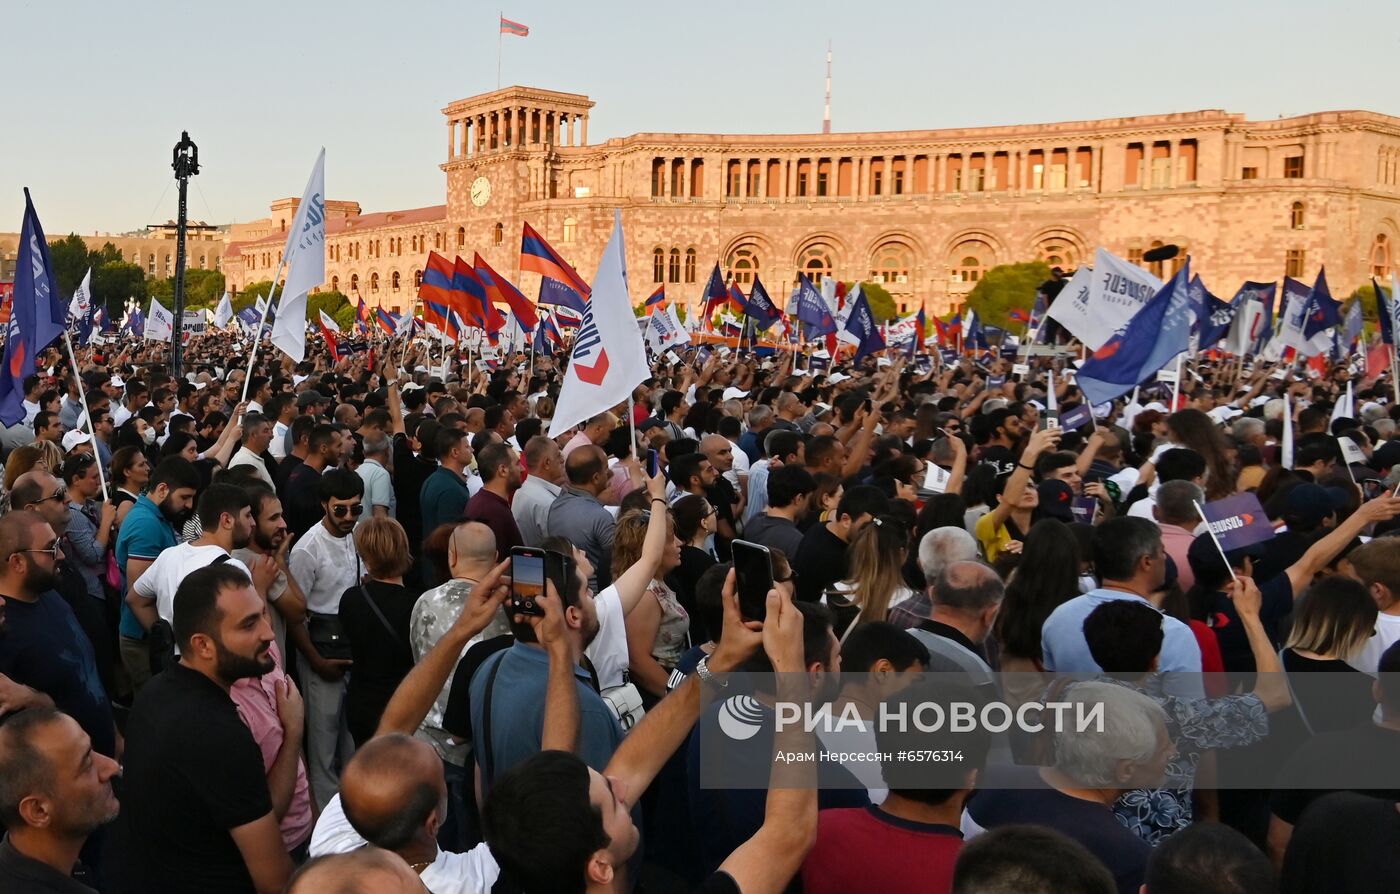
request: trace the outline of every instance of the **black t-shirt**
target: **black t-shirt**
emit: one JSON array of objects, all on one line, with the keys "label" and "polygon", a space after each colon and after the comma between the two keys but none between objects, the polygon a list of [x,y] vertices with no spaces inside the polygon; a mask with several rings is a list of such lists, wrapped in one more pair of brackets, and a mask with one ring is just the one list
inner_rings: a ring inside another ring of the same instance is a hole
[{"label": "black t-shirt", "polygon": [[[717,476],[715,482],[706,493],[706,497],[714,508],[719,521],[727,521],[733,530],[735,527],[734,504],[739,498],[733,486],[721,476]],[[716,553],[720,561],[730,561],[730,539],[716,534],[715,539]]]},{"label": "black t-shirt", "polygon": [[717,871],[710,875],[694,890],[694,894],[742,894],[741,890],[736,881],[727,872]]},{"label": "black t-shirt", "polygon": [[452,678],[448,699],[443,712],[442,728],[460,741],[470,741],[471,735],[470,683],[475,673],[490,656],[513,645],[514,637],[509,634],[504,634],[473,645],[460,660]]},{"label": "black t-shirt", "polygon": [[280,500],[286,503],[288,492],[288,482],[293,471],[304,464],[304,459],[289,453],[279,462],[274,478],[275,486]]},{"label": "black t-shirt", "polygon": [[[1222,591],[1213,595],[1208,622],[1215,632],[1221,652],[1223,665],[1227,673],[1253,673],[1256,669],[1252,651],[1249,646],[1246,631],[1228,595]],[[1260,620],[1270,641],[1278,647],[1280,621],[1292,612],[1294,594],[1290,578],[1285,574],[1278,574],[1268,578],[1258,585],[1262,600]]]},{"label": "black t-shirt", "polygon": [[1281,820],[1295,826],[1308,807],[1330,791],[1349,790],[1395,801],[1400,800],[1400,766],[1396,759],[1400,752],[1400,730],[1377,726],[1369,720],[1353,729],[1319,735],[1305,743],[1284,767],[1270,801],[1271,812]]},{"label": "black t-shirt", "polygon": [[1290,648],[1281,653],[1282,665],[1287,673],[1296,708],[1314,733],[1351,729],[1371,717],[1376,706],[1372,691],[1373,678],[1340,660],[1319,660],[1302,657]]},{"label": "black t-shirt", "polygon": [[94,750],[109,757],[116,755],[114,722],[110,703],[97,668],[93,647],[71,608],[57,592],[47,591],[32,603],[9,597],[4,607],[5,629],[0,635],[0,672],[14,681],[48,695],[59,710],[71,716],[89,736]]},{"label": "black t-shirt", "polygon": [[795,557],[789,557],[793,570],[797,572],[796,600],[808,602],[818,602],[827,588],[846,577],[847,571],[846,543],[830,531],[825,524],[818,524],[806,533]]},{"label": "black t-shirt", "polygon": [[1395,799],[1383,799],[1346,792],[1331,794],[1318,799],[1303,815],[1293,832],[1284,860],[1281,894],[1313,894],[1324,891],[1346,892],[1350,894],[1391,894],[1400,889],[1400,814]]},{"label": "black t-shirt", "polygon": [[706,551],[685,543],[681,548],[679,565],[666,576],[666,583],[675,591],[678,600],[690,617],[690,637],[692,642],[704,642],[712,638],[712,632],[706,629],[696,610],[695,597],[695,586],[699,579],[708,569],[716,564],[716,559]]},{"label": "black t-shirt", "polygon": [[122,810],[130,833],[127,849],[129,878],[139,881],[134,890],[199,894],[253,891],[252,879],[229,831],[269,815],[272,809],[261,753],[227,692],[202,674],[177,663],[151,680],[137,695],[127,724],[123,774]]},{"label": "black t-shirt", "polygon": [[[372,737],[385,707],[395,690],[415,664],[410,642],[410,620],[418,595],[401,585],[371,580],[365,583],[363,592],[358,585],[346,590],[339,603],[339,615],[343,629],[350,643],[354,672],[349,678],[346,695],[347,724],[356,744],[362,743]],[[366,591],[389,623],[388,629],[365,600]]]},{"label": "black t-shirt", "polygon": [[289,529],[298,537],[303,535],[323,518],[324,512],[319,495],[319,483],[323,473],[303,463],[296,467],[288,478],[286,495],[282,498],[284,513]]},{"label": "black t-shirt", "polygon": [[421,488],[428,477],[437,467],[436,463],[426,462],[414,454],[406,436],[402,434],[396,434],[393,439],[393,469],[392,482],[396,499],[396,517],[402,524],[408,537],[411,552],[415,557],[421,554],[423,534],[420,501]]},{"label": "black t-shirt", "polygon": [[0,891],[30,894],[96,894],[93,888],[81,883],[46,864],[18,853],[7,836],[0,844]]}]

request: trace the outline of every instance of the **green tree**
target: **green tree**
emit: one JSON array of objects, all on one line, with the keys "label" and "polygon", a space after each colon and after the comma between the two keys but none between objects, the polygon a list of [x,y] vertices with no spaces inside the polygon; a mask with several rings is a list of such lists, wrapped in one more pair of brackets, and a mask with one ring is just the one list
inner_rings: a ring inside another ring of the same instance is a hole
[{"label": "green tree", "polygon": [[354,325],[356,309],[343,294],[338,291],[330,290],[309,295],[307,303],[307,319],[314,324],[319,320],[319,312],[323,310],[336,321],[342,332],[349,332]]},{"label": "green tree", "polygon": [[68,299],[77,288],[90,265],[88,248],[82,238],[73,233],[66,237],[49,243],[51,261],[55,272],[60,295],[66,304]]},{"label": "green tree", "polygon": [[118,260],[105,262],[94,267],[91,288],[94,301],[107,308],[109,313],[119,312],[128,298],[134,298],[139,302],[145,303],[147,296],[147,286],[144,273],[139,266]]},{"label": "green tree", "polygon": [[1008,315],[1012,309],[1031,310],[1038,286],[1050,277],[1050,267],[1042,261],[1027,262],[998,265],[988,270],[970,293],[967,300],[968,306],[977,313],[983,323],[1002,328],[1017,330],[1017,326],[1010,322]]},{"label": "green tree", "polygon": [[272,287],[272,282],[268,280],[247,284],[239,295],[232,300],[235,313],[249,307],[254,307],[258,298],[266,298]]},{"label": "green tree", "polygon": [[[898,310],[893,298],[883,285],[872,282],[862,282],[858,284],[868,303],[875,321],[881,323],[895,320],[898,316]],[[856,283],[846,283],[847,294],[853,294]]]}]

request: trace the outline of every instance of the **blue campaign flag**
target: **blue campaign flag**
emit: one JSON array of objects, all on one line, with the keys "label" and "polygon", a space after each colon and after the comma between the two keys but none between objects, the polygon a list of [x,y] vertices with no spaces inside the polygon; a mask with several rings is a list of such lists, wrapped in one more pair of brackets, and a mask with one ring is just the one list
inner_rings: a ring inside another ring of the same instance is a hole
[{"label": "blue campaign flag", "polygon": [[974,310],[969,310],[964,339],[964,350],[971,348],[986,349],[988,346],[980,316]]},{"label": "blue campaign flag", "polygon": [[1363,313],[1360,300],[1356,300],[1352,304],[1345,315],[1341,339],[1344,347],[1349,350],[1352,344],[1363,334]]},{"label": "blue campaign flag", "polygon": [[1246,281],[1240,288],[1232,302],[1238,308],[1243,307],[1245,301],[1252,299],[1260,301],[1263,311],[1257,331],[1253,333],[1250,348],[1251,353],[1258,353],[1274,336],[1274,311],[1277,283],[1262,283]]},{"label": "blue campaign flag", "polygon": [[755,274],[751,291],[745,304],[745,313],[753,321],[755,328],[761,331],[765,330],[780,318],[781,312],[773,302],[760,282],[759,277]]},{"label": "blue campaign flag", "polygon": [[144,329],[145,319],[144,314],[139,308],[135,308],[130,312],[127,323],[127,327],[132,335],[139,337],[144,337]]},{"label": "blue campaign flag", "polygon": [[64,331],[62,322],[45,340],[44,331],[52,330],[51,307],[58,299],[57,282],[47,243],[27,188],[25,192],[26,206],[20,235],[12,297],[12,311],[8,325],[3,363],[0,367],[0,421],[9,426],[20,422],[25,417],[23,381],[35,371],[37,354]]},{"label": "blue campaign flag", "polygon": [[1152,375],[1189,347],[1189,336],[1192,316],[1188,291],[1190,258],[1177,274],[1130,319],[1123,329],[1109,340],[1082,365],[1075,380],[1090,405],[1109,401],[1130,391],[1144,379]]},{"label": "blue campaign flag", "polygon": [[836,332],[836,324],[825,301],[805,273],[800,275],[795,316],[803,325],[803,331],[805,339],[813,339]]},{"label": "blue campaign flag", "polygon": [[1202,507],[1207,523],[1221,550],[1227,552],[1270,540],[1275,536],[1275,531],[1256,494],[1246,492],[1206,504]]},{"label": "blue campaign flag", "polygon": [[1373,289],[1376,296],[1378,325],[1383,344],[1394,345],[1394,320],[1392,306],[1395,296],[1391,296],[1389,300],[1382,288],[1375,278],[1372,278]]},{"label": "blue campaign flag", "polygon": [[235,317],[245,331],[252,332],[256,330],[258,325],[258,313],[255,307],[247,307],[237,313]]},{"label": "blue campaign flag", "polygon": [[1337,326],[1341,323],[1340,303],[1332,299],[1325,278],[1325,268],[1320,268],[1316,281],[1310,293],[1303,330],[1304,339],[1311,339],[1314,335]]},{"label": "blue campaign flag", "polygon": [[1197,276],[1193,281],[1193,286],[1199,285],[1199,293],[1202,303],[1198,309],[1199,329],[1199,350],[1207,350],[1213,347],[1228,334],[1236,314],[1242,305],[1243,290],[1230,302],[1223,301],[1208,291]]},{"label": "blue campaign flag", "polygon": [[858,339],[855,358],[857,362],[864,356],[885,349],[885,342],[864,294],[860,292],[852,307],[845,329]]},{"label": "blue campaign flag", "polygon": [[1081,404],[1075,407],[1060,412],[1059,417],[1060,428],[1067,430],[1076,430],[1092,422],[1092,407],[1087,404]]}]

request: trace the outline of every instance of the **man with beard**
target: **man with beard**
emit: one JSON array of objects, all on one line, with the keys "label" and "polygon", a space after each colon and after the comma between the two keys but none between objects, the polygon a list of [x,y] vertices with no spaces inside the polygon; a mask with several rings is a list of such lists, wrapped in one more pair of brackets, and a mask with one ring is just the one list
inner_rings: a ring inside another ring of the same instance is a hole
[{"label": "man with beard", "polygon": [[[170,457],[160,462],[151,474],[146,493],[137,499],[122,523],[115,547],[115,558],[123,572],[124,594],[137,582],[163,550],[177,545],[177,531],[190,516],[200,479],[198,472],[191,463],[181,457]],[[137,691],[151,678],[149,652],[146,643],[146,630],[124,600],[120,608],[120,650],[122,662]]]},{"label": "man with beard", "polygon": [[79,854],[91,832],[117,817],[119,808],[110,780],[120,771],[116,761],[95,751],[87,734],[74,719],[50,707],[36,707],[11,716],[0,728],[0,821],[6,826],[7,836],[0,844],[0,890],[59,894],[90,894],[94,889],[77,880]]},{"label": "man with beard", "polygon": [[511,508],[511,499],[523,482],[518,456],[504,443],[494,443],[484,447],[477,455],[478,472],[485,484],[466,504],[465,515],[468,519],[481,522],[490,528],[495,536],[497,555],[500,559],[506,558],[513,547],[523,545],[523,540]]},{"label": "man with beard", "polygon": [[173,624],[175,594],[184,579],[194,571],[214,563],[227,563],[249,575],[264,600],[278,569],[270,558],[261,557],[250,567],[231,555],[234,549],[246,547],[252,539],[253,521],[250,499],[241,487],[217,482],[207,487],[199,499],[197,514],[203,533],[195,540],[165,549],[127,593],[127,602],[147,631],[160,619]]},{"label": "man with beard", "polygon": [[[275,669],[272,632],[263,601],[242,569],[227,561],[196,570],[182,581],[174,597],[174,635],[182,658],[151,681],[136,698],[128,721],[122,809],[129,833],[126,850],[129,889],[168,892],[273,892],[282,890],[294,868],[283,843],[259,748],[229,694],[237,680],[259,677]],[[276,689],[284,739],[277,761],[295,764],[302,741],[302,700],[288,679]]]},{"label": "man with beard", "polygon": [[344,676],[351,663],[346,655],[321,654],[315,642],[328,644],[340,629],[338,615],[341,595],[361,582],[364,569],[354,543],[353,530],[363,512],[363,479],[348,469],[330,469],[316,482],[323,516],[292,548],[290,560],[291,576],[295,578],[306,597],[308,624],[296,625],[288,632],[305,663],[300,666],[302,688],[306,689],[308,740],[308,763],[313,792],[321,809],[337,791],[338,769],[347,761],[354,748],[344,717],[343,704],[346,687]]},{"label": "man with beard", "polygon": [[280,651],[285,655],[288,647],[287,625],[301,625],[306,621],[306,598],[295,578],[291,576],[288,558],[292,539],[288,530],[280,500],[272,489],[255,482],[245,485],[244,489],[251,503],[254,522],[252,539],[245,547],[233,549],[232,556],[250,568],[262,557],[271,558],[278,572],[265,593],[270,609],[269,615]]},{"label": "man with beard", "polygon": [[0,518],[0,603],[4,603],[3,625],[0,629],[0,674],[51,699],[53,705],[76,720],[92,741],[95,751],[113,758],[117,752],[117,737],[109,701],[97,669],[94,651],[69,605],[54,589],[58,582],[57,563],[63,558],[57,534],[36,511],[13,511]]}]

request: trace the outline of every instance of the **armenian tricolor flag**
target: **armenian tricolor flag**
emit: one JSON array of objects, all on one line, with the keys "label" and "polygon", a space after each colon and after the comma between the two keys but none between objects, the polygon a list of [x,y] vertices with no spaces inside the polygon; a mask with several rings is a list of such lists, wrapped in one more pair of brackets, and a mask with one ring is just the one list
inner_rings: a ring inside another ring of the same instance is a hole
[{"label": "armenian tricolor flag", "polygon": [[663,285],[657,287],[651,296],[645,301],[645,312],[649,315],[654,311],[666,308],[667,302]]},{"label": "armenian tricolor flag", "polygon": [[487,298],[490,303],[503,302],[508,305],[522,326],[528,331],[533,330],[538,324],[538,314],[533,303],[523,295],[515,285],[492,269],[479,254],[475,254],[472,267],[485,288]]},{"label": "armenian tricolor flag", "polygon": [[423,304],[423,317],[454,340],[460,332],[455,319],[462,307],[464,296],[454,285],[454,265],[444,257],[435,252],[430,252],[419,289],[419,297]]},{"label": "armenian tricolor flag", "polygon": [[361,297],[357,297],[356,324],[361,334],[368,334],[370,313],[367,306]]},{"label": "armenian tricolor flag", "polygon": [[542,284],[540,299],[541,303],[567,306],[582,313],[592,290],[573,267],[566,262],[528,223],[523,223],[520,269],[536,273],[553,284],[554,288],[546,288]]},{"label": "armenian tricolor flag", "polygon": [[525,37],[529,35],[529,28],[525,25],[505,18],[501,15],[500,20],[500,33],[514,36]]},{"label": "armenian tricolor flag", "polygon": [[380,328],[390,337],[394,337],[397,333],[400,321],[393,313],[381,307],[375,309],[375,321]]}]

